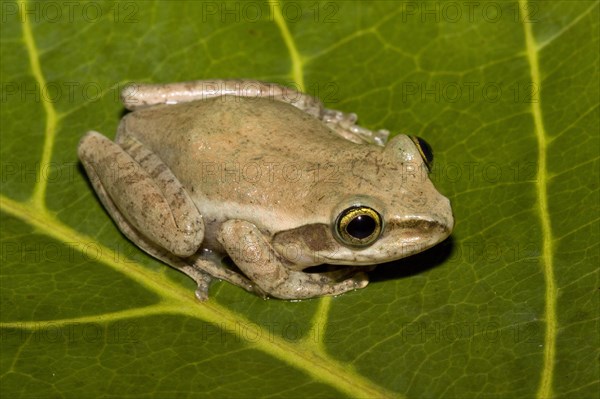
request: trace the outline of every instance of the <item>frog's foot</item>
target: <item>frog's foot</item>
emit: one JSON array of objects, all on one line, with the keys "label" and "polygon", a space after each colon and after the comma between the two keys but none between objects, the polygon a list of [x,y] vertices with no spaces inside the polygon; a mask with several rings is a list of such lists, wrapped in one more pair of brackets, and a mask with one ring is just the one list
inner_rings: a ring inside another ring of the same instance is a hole
[{"label": "frog's foot", "polygon": [[323,109],[321,113],[320,118],[326,125],[339,135],[350,141],[361,144],[367,143],[372,144],[376,144],[382,146],[386,144],[390,133],[388,130],[382,129],[374,131],[367,129],[356,124],[357,116],[355,113],[345,113],[340,111],[329,109]]},{"label": "frog's foot", "polygon": [[[200,270],[214,277],[228,282],[265,298],[266,295],[259,287],[244,276],[224,266],[220,257],[209,250],[204,249],[186,259],[188,260],[195,270]],[[198,297],[198,294],[199,287],[196,293]]]},{"label": "frog's foot", "polygon": [[316,98],[288,87],[276,84],[247,79],[237,79],[223,80],[217,79],[215,80],[202,80],[164,84],[132,84],[125,87],[121,93],[121,101],[127,109],[132,110],[159,104],[174,104],[212,98],[227,95],[240,97],[265,98],[288,103],[318,118],[323,108],[321,101]]},{"label": "frog's foot", "polygon": [[[334,266],[330,265],[324,269],[319,270],[318,272],[310,269],[305,269],[303,272],[305,273],[319,275],[329,279],[333,282],[340,282],[349,279],[364,280],[364,277],[368,275],[366,273],[371,271],[375,269],[376,265],[366,266],[342,266],[336,265]],[[368,278],[367,281],[368,284]]]},{"label": "frog's foot", "polygon": [[291,270],[289,266],[272,247],[257,227],[246,221],[233,219],[224,223],[220,231],[219,240],[237,266],[259,287],[270,296],[285,299],[304,299],[328,295],[338,295],[348,291],[365,287],[369,283],[366,274],[360,272],[345,280],[338,281],[335,274],[321,273],[308,273]]},{"label": "frog's foot", "polygon": [[366,287],[370,281],[366,272],[373,270],[374,267],[361,267],[351,266],[349,267],[344,267],[334,270],[315,273],[307,273],[313,275],[324,281],[329,281],[329,284],[338,286],[338,293],[327,294],[330,295],[338,295],[345,292]]},{"label": "frog's foot", "polygon": [[[209,296],[208,292],[209,290],[210,283],[212,280],[211,276],[207,274],[193,266],[187,265],[187,264],[181,267],[174,267],[182,272],[194,280],[197,285],[197,287],[195,291],[195,295],[198,300],[202,302],[208,300]],[[169,262],[166,263],[170,264]]]}]

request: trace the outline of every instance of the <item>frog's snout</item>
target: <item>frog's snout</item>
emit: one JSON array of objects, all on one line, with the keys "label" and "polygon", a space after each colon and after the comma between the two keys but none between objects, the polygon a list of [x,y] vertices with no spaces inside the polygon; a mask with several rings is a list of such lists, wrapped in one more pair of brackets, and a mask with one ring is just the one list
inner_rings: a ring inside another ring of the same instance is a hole
[{"label": "frog's snout", "polygon": [[423,213],[415,213],[408,217],[405,214],[390,218],[385,229],[387,237],[395,242],[410,246],[416,245],[419,248],[413,252],[419,252],[435,245],[447,238],[452,232],[454,225],[454,220],[450,201],[445,197],[440,195],[438,200]]},{"label": "frog's snout", "polygon": [[438,241],[441,241],[446,238],[452,233],[454,225],[454,219],[451,205],[450,200],[446,197],[441,195],[436,205],[432,208],[429,216],[427,219],[433,228],[437,228],[440,232],[442,238]]},{"label": "frog's snout", "polygon": [[442,210],[439,213],[435,214],[434,219],[442,224],[445,228],[447,234],[446,237],[452,233],[454,226],[454,220],[453,213],[450,200],[446,196],[441,196],[439,208]]}]

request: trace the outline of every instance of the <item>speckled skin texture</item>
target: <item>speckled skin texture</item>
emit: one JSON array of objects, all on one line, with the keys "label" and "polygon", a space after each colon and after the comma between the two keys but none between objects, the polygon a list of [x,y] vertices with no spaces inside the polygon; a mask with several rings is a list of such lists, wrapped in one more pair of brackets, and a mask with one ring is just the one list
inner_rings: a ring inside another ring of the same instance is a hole
[{"label": "speckled skin texture", "polygon": [[[317,99],[295,92],[293,97],[283,95],[285,88],[272,84],[249,81],[199,81],[167,85],[140,86],[124,92],[124,103],[134,111],[123,117],[114,143],[97,132],[89,132],[80,142],[79,155],[100,199],[123,233],[145,251],[189,275],[198,283],[197,298],[206,299],[210,276],[223,279],[260,295],[288,299],[299,299],[338,294],[367,286],[368,280],[364,266],[395,260],[429,248],[446,238],[452,230],[453,218],[449,201],[437,192],[427,175],[427,169],[413,140],[400,134],[382,147],[387,131],[372,132],[354,124],[357,116],[324,109]],[[336,233],[336,219],[341,212],[352,206],[369,206],[382,216],[382,231],[375,241],[366,247],[349,246]],[[318,273],[305,273],[305,268],[323,263],[348,266]],[[227,268],[219,260],[224,256],[230,256],[240,271]],[[243,82],[262,90],[243,91]]]}]

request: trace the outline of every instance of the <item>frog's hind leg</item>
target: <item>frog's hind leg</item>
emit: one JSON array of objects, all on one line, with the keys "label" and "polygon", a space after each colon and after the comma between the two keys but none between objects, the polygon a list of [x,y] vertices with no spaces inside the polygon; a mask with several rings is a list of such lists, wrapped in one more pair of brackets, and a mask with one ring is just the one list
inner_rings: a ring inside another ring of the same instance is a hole
[{"label": "frog's hind leg", "polygon": [[[133,157],[121,147],[96,132],[89,132],[81,141],[78,149],[79,155],[94,188],[104,206],[123,234],[147,253],[191,277],[197,284],[196,296],[201,300],[207,300],[210,275],[226,280],[252,291],[253,286],[249,281],[233,271],[220,267],[205,259],[192,258],[200,246],[203,236],[203,224],[200,214],[187,196],[167,167],[142,148],[136,148],[136,143],[123,139],[122,145],[132,153]],[[177,221],[179,225],[187,226],[181,232],[174,228],[163,228],[163,235],[157,235],[155,231],[151,239],[140,233],[140,229],[151,233],[165,221]],[[192,240],[186,239],[186,232],[191,232]],[[125,203],[119,206],[113,198]],[[145,192],[146,196],[141,196],[140,191]],[[171,197],[170,205],[166,197]],[[185,258],[192,254],[190,260]],[[181,247],[182,242],[188,244]]]},{"label": "frog's hind leg", "polygon": [[127,109],[132,110],[159,104],[174,104],[212,98],[226,95],[255,98],[260,97],[288,103],[314,116],[319,118],[323,111],[322,103],[317,98],[288,87],[277,84],[245,79],[233,79],[229,80],[202,80],[164,84],[133,84],[126,87],[121,93],[121,101]]},{"label": "frog's hind leg", "polygon": [[320,118],[326,125],[336,133],[350,141],[361,144],[368,143],[383,146],[386,144],[390,131],[383,129],[372,131],[356,124],[357,116],[355,113],[344,113],[344,112],[331,109],[323,109]]},{"label": "frog's hind leg", "polygon": [[204,237],[204,224],[201,216],[190,197],[169,169],[156,155],[127,139],[121,140],[121,145],[116,144],[97,132],[88,132],[79,143],[78,154],[92,183],[104,205],[109,209],[118,209],[127,222],[145,235],[152,242],[174,254],[181,257],[189,256],[197,251]]},{"label": "frog's hind leg", "polygon": [[123,89],[121,93],[121,101],[127,109],[134,110],[150,106],[164,104],[174,104],[218,97],[225,95],[254,98],[269,98],[273,100],[288,103],[321,120],[336,133],[350,141],[363,144],[368,143],[384,146],[389,135],[389,131],[383,129],[375,131],[370,130],[355,124],[357,118],[356,114],[339,111],[325,108],[319,99],[291,88],[277,84],[246,79],[217,79],[215,80],[202,80],[164,84],[132,84]]},{"label": "frog's hind leg", "polygon": [[[133,159],[127,159],[127,154],[120,147],[96,132],[89,132],[82,140],[79,146],[79,156],[97,194],[104,206],[123,234],[140,248],[152,256],[157,258],[188,275],[197,283],[199,296],[205,299],[210,280],[210,276],[186,264],[179,258],[171,254],[167,250],[161,249],[138,231],[120,211],[106,188],[113,179],[132,178],[136,177],[130,175],[126,177],[123,173],[119,176],[122,171],[119,166],[123,166],[124,161],[131,163]],[[113,170],[108,169],[112,164]]]}]

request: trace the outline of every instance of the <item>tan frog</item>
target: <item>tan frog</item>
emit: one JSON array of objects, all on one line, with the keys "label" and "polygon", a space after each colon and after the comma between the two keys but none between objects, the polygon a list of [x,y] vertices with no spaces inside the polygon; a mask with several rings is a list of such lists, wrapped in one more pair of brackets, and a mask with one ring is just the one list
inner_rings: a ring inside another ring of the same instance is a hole
[{"label": "tan frog", "polygon": [[[437,192],[427,175],[431,154],[429,148],[421,139],[399,134],[386,144],[388,132],[368,130],[355,124],[356,115],[325,109],[318,99],[279,85],[248,80],[211,80],[159,85],[129,86],[122,94],[123,103],[131,112],[123,117],[114,142],[91,130],[79,143],[79,156],[101,201],[122,232],[141,249],[193,278],[198,285],[196,297],[206,300],[211,277],[222,279],[259,295],[288,299],[299,299],[338,294],[367,286],[369,265],[391,261],[422,251],[444,240],[453,230],[453,218],[449,200]],[[312,271],[309,267],[322,264],[345,265]],[[228,255],[237,267],[224,265],[220,260]]]}]

